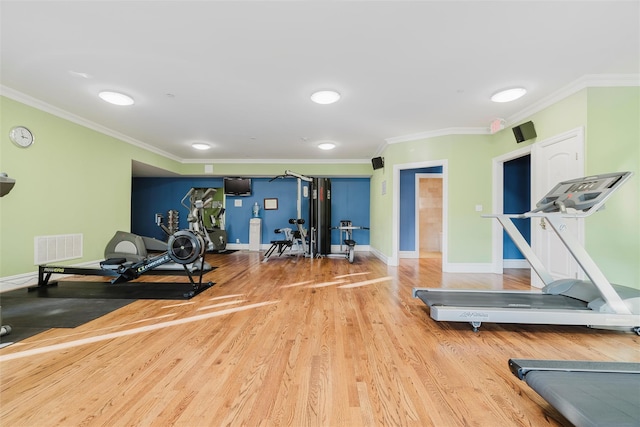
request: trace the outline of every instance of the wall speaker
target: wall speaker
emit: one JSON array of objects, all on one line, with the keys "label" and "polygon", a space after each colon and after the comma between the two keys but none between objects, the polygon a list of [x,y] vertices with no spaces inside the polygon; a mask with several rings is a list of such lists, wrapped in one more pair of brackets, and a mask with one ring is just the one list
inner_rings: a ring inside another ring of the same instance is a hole
[{"label": "wall speaker", "polygon": [[380,169],[384,167],[384,159],[381,157],[374,157],[376,158],[372,158],[372,165],[374,170]]},{"label": "wall speaker", "polygon": [[529,121],[513,128],[513,132],[517,142],[518,143],[535,138],[537,135],[534,126],[533,122]]}]

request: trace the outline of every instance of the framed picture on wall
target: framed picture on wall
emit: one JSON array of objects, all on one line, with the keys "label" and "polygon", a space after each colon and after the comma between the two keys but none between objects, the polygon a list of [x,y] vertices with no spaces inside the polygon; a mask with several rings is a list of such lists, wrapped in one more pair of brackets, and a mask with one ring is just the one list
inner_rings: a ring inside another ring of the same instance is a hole
[{"label": "framed picture on wall", "polygon": [[265,198],[264,201],[264,209],[267,210],[277,210],[278,208],[278,199],[276,198]]}]

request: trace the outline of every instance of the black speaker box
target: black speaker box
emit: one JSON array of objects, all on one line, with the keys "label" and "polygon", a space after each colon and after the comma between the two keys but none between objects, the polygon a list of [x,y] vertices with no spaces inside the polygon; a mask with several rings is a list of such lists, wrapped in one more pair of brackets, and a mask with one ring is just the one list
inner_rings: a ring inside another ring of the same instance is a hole
[{"label": "black speaker box", "polygon": [[375,157],[377,158],[372,158],[372,165],[374,170],[380,169],[384,167],[384,159],[381,157]]},{"label": "black speaker box", "polygon": [[537,135],[534,126],[533,122],[529,121],[513,128],[513,132],[517,142],[518,143],[535,138]]}]

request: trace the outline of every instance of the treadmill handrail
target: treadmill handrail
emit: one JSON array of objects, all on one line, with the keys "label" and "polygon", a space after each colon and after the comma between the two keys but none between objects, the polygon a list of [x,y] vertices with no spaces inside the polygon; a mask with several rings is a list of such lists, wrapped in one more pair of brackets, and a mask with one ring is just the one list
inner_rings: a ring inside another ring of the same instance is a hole
[{"label": "treadmill handrail", "polygon": [[622,300],[620,296],[616,291],[586,250],[572,233],[568,232],[564,223],[557,217],[549,217],[547,221],[573,257],[599,291],[603,298],[615,313],[624,314],[632,314],[630,310]]},{"label": "treadmill handrail", "polygon": [[513,223],[512,218],[525,218],[520,215],[516,216],[512,215],[487,215],[486,217],[496,218],[499,222],[531,266],[534,271],[545,285],[549,285],[555,280],[538,256],[535,253],[522,234]]},{"label": "treadmill handrail", "polygon": [[[544,217],[553,230],[594,285],[613,312],[619,314],[631,314],[631,310],[626,305],[583,246],[572,233],[568,233],[563,218],[581,218],[589,216],[600,209],[606,200],[632,176],[633,172],[620,172],[590,176],[564,181],[558,184],[538,202],[538,208],[523,214],[502,214],[482,215],[485,217],[497,219],[543,282],[548,285],[554,281],[551,275],[512,221],[513,218]],[[584,196],[590,190],[593,197],[582,200],[583,204],[575,204],[585,209],[579,210],[570,208],[571,212],[566,211],[564,202]],[[544,212],[545,208],[552,205],[558,206],[561,211]],[[599,186],[591,187],[595,183],[599,183]],[[603,188],[604,183],[609,187]]]}]

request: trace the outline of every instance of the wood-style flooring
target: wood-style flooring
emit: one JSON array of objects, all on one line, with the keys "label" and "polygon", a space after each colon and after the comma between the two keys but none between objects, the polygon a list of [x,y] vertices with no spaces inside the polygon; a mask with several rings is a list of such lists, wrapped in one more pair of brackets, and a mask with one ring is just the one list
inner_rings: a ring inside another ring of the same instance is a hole
[{"label": "wood-style flooring", "polygon": [[266,264],[258,253],[238,252],[228,255],[208,255],[207,261],[219,267],[204,277],[217,284],[189,301],[140,300],[74,329],[52,329],[0,350],[0,426],[446,426],[562,426],[570,424],[522,381],[512,375],[507,364],[509,358],[525,358],[640,362],[640,338],[634,334],[569,326],[484,324],[476,334],[469,324],[436,322],[429,317],[429,308],[410,294],[413,287],[437,287],[487,289],[529,289],[528,270],[507,270],[504,275],[484,274],[442,274],[438,258],[402,259],[399,267],[389,267],[371,255],[358,253],[354,265],[342,259],[273,258]]}]

